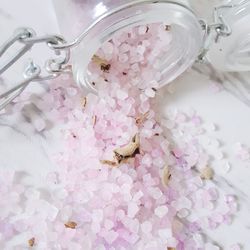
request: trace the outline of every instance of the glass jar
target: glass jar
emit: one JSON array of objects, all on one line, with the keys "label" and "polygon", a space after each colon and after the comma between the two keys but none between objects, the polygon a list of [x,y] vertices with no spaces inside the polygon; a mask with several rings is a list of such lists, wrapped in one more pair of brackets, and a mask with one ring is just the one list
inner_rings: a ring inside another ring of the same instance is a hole
[{"label": "glass jar", "polygon": [[156,1],[152,0],[54,0],[54,4],[62,34],[68,39],[73,39],[81,34],[76,46],[72,51],[72,59],[73,73],[77,84],[81,87],[86,87],[89,89],[95,89],[90,80],[90,73],[88,70],[88,64],[95,53],[103,43],[111,39],[113,35],[131,27],[153,23],[162,23],[171,25],[171,31],[172,39],[169,45],[169,50],[161,55],[159,71],[161,74],[160,86],[171,82],[193,64],[199,53],[203,45],[203,32],[198,18],[190,8],[188,1],[184,0],[169,1],[165,0]]}]

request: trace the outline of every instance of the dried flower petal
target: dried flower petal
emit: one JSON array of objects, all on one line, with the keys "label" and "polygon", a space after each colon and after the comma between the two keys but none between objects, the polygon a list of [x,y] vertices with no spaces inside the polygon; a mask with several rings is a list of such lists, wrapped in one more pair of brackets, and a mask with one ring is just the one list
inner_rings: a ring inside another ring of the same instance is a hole
[{"label": "dried flower petal", "polygon": [[68,222],[64,224],[66,228],[76,229],[77,225],[77,223],[72,221],[68,221]]},{"label": "dried flower petal", "polygon": [[28,240],[28,243],[30,247],[33,247],[35,243],[35,238],[33,236],[32,238]]},{"label": "dried flower petal", "polygon": [[210,180],[213,179],[214,175],[214,173],[213,169],[209,167],[206,167],[202,169],[200,175],[201,178],[206,180]]},{"label": "dried flower petal", "polygon": [[114,167],[118,166],[117,162],[108,160],[101,160],[100,162],[103,164],[108,165]]},{"label": "dried flower petal", "polygon": [[135,157],[136,154],[139,154],[139,149],[140,145],[139,138],[139,134],[136,134],[132,139],[130,143],[129,144],[125,146],[114,150],[115,156],[119,164],[122,160],[129,158],[131,158]]},{"label": "dried flower petal", "polygon": [[167,187],[171,178],[171,174],[169,170],[169,167],[166,165],[163,170],[162,177],[162,184],[166,187]]}]

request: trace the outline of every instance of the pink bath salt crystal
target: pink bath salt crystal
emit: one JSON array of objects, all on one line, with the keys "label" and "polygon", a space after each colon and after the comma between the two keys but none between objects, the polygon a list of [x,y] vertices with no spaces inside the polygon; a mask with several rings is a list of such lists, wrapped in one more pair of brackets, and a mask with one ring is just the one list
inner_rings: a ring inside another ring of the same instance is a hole
[{"label": "pink bath salt crystal", "polygon": [[128,96],[127,92],[126,92],[122,90],[117,90],[116,94],[118,99],[123,100],[123,101],[128,98]]},{"label": "pink bath salt crystal", "polygon": [[223,215],[222,215],[218,213],[217,213],[213,215],[212,218],[214,221],[221,224],[224,220],[224,219]]},{"label": "pink bath salt crystal", "polygon": [[209,187],[208,192],[211,198],[210,199],[214,201],[215,200],[217,200],[219,196],[218,191],[216,188],[210,188]]},{"label": "pink bath salt crystal", "polygon": [[198,116],[194,116],[191,120],[194,125],[198,127],[199,126],[201,125],[202,121],[200,117]]},{"label": "pink bath salt crystal", "polygon": [[151,233],[152,229],[152,223],[150,221],[146,221],[141,224],[141,229],[143,233],[147,234]]},{"label": "pink bath salt crystal", "polygon": [[177,123],[182,123],[186,121],[187,119],[186,115],[183,113],[178,113],[175,119]]},{"label": "pink bath salt crystal", "polygon": [[135,216],[139,210],[139,208],[136,203],[132,202],[129,202],[128,205],[128,212],[127,210],[128,217],[132,218],[136,217]]},{"label": "pink bath salt crystal", "polygon": [[112,199],[112,192],[109,191],[111,190],[102,190],[101,192],[101,196],[104,201],[111,201]]},{"label": "pink bath salt crystal", "polygon": [[168,212],[168,210],[167,206],[160,206],[156,208],[154,212],[159,218],[163,218]]},{"label": "pink bath salt crystal", "polygon": [[182,150],[178,148],[174,148],[172,151],[174,156],[177,158],[179,158],[183,155],[183,151]]},{"label": "pink bath salt crystal", "polygon": [[130,232],[134,233],[138,233],[139,227],[139,223],[138,219],[136,219],[124,218],[124,221],[122,222],[126,227],[127,228],[128,228]]},{"label": "pink bath salt crystal", "polygon": [[219,92],[223,89],[223,85],[219,83],[215,82],[213,82],[210,84],[210,88],[212,93],[218,93]]},{"label": "pink bath salt crystal", "polygon": [[230,195],[226,195],[225,198],[225,199],[227,203],[231,203],[236,201],[236,197],[234,195],[228,194]]},{"label": "pink bath salt crystal", "polygon": [[172,237],[172,230],[168,228],[164,229],[162,229],[158,230],[158,233],[161,239],[165,240]]},{"label": "pink bath salt crystal", "polygon": [[230,250],[241,250],[242,249],[240,245],[241,244],[235,243],[237,244],[232,244],[234,245],[230,246]]},{"label": "pink bath salt crystal", "polygon": [[118,238],[119,234],[113,230],[109,230],[111,231],[106,231],[102,233],[102,235],[106,242],[111,245],[111,243],[112,245],[114,241]]},{"label": "pink bath salt crystal", "polygon": [[114,225],[113,221],[112,221],[108,219],[107,218],[104,222],[104,227],[108,230],[112,229],[114,226]]},{"label": "pink bath salt crystal", "polygon": [[145,46],[141,45],[138,45],[136,50],[138,54],[139,53],[141,55],[143,55],[146,50]]},{"label": "pink bath salt crystal", "polygon": [[192,205],[192,202],[187,198],[185,197],[181,197],[177,200],[179,201],[176,201],[172,202],[172,205],[178,210],[180,210],[184,208],[189,209],[191,209]]},{"label": "pink bath salt crystal", "polygon": [[131,46],[129,44],[125,43],[121,44],[121,46],[119,48],[120,53],[123,53],[121,54],[128,52],[131,48]]},{"label": "pink bath salt crystal", "polygon": [[179,210],[177,214],[178,217],[181,218],[186,218],[190,213],[188,209],[182,208],[184,209]]},{"label": "pink bath salt crystal", "polygon": [[117,219],[122,221],[124,219],[125,215],[125,214],[124,210],[121,210],[121,209],[116,212],[116,217]]},{"label": "pink bath salt crystal", "polygon": [[152,159],[150,155],[149,154],[145,154],[142,159],[141,163],[144,165],[149,167],[149,165],[150,167],[152,163]]}]

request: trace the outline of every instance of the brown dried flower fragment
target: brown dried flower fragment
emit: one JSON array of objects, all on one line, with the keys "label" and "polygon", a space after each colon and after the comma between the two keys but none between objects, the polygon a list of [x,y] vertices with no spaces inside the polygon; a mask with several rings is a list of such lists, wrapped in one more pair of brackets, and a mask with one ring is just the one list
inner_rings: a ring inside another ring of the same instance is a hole
[{"label": "brown dried flower fragment", "polygon": [[117,162],[108,160],[101,160],[100,162],[103,164],[108,165],[113,167],[117,167],[118,166]]},{"label": "brown dried flower fragment", "polygon": [[129,144],[125,146],[114,150],[115,156],[116,159],[118,163],[120,163],[124,160],[128,159],[129,158],[134,158],[136,154],[138,154],[140,153],[139,146],[140,148],[140,143],[139,134],[137,133],[132,139],[130,143]]},{"label": "brown dried flower fragment", "polygon": [[68,221],[68,222],[64,224],[66,228],[75,229],[76,229],[77,223],[72,221]]},{"label": "brown dried flower fragment", "polygon": [[104,72],[109,72],[109,71],[111,67],[111,65],[105,60],[96,55],[95,54],[92,58],[92,61],[98,65],[99,65],[101,70]]},{"label": "brown dried flower fragment", "polygon": [[144,114],[139,115],[135,120],[136,120],[136,124],[139,125],[143,124],[146,120],[148,115],[149,115],[149,111]]},{"label": "brown dried flower fragment", "polygon": [[33,236],[32,238],[28,240],[28,243],[30,247],[33,247],[35,243],[35,238]]},{"label": "brown dried flower fragment", "polygon": [[84,109],[86,107],[87,103],[87,97],[83,97],[85,98],[82,98],[81,103],[81,105]]},{"label": "brown dried flower fragment", "polygon": [[213,169],[209,167],[206,167],[202,169],[201,168],[200,177],[205,180],[209,180],[213,179],[214,175],[214,173]]},{"label": "brown dried flower fragment", "polygon": [[170,31],[171,29],[171,25],[165,25],[165,29],[166,31]]},{"label": "brown dried flower fragment", "polygon": [[168,247],[167,250],[176,250],[176,248],[170,247]]},{"label": "brown dried flower fragment", "polygon": [[163,170],[162,177],[162,182],[163,186],[167,187],[171,178],[171,174],[169,170],[169,167],[166,165]]},{"label": "brown dried flower fragment", "polygon": [[97,116],[95,115],[94,114],[92,118],[93,122],[93,128],[96,124],[97,120]]}]

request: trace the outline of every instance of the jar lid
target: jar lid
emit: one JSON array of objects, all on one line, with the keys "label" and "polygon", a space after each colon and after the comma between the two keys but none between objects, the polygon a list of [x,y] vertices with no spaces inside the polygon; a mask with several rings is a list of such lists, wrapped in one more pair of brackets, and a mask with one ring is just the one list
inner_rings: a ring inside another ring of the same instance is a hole
[{"label": "jar lid", "polygon": [[217,18],[226,26],[230,35],[229,38],[225,36],[215,40],[210,46],[207,56],[208,61],[217,69],[221,71],[229,71],[233,72],[240,71],[250,71],[250,25],[249,27],[250,19],[250,0],[234,0],[225,5],[218,7],[216,11]]}]

